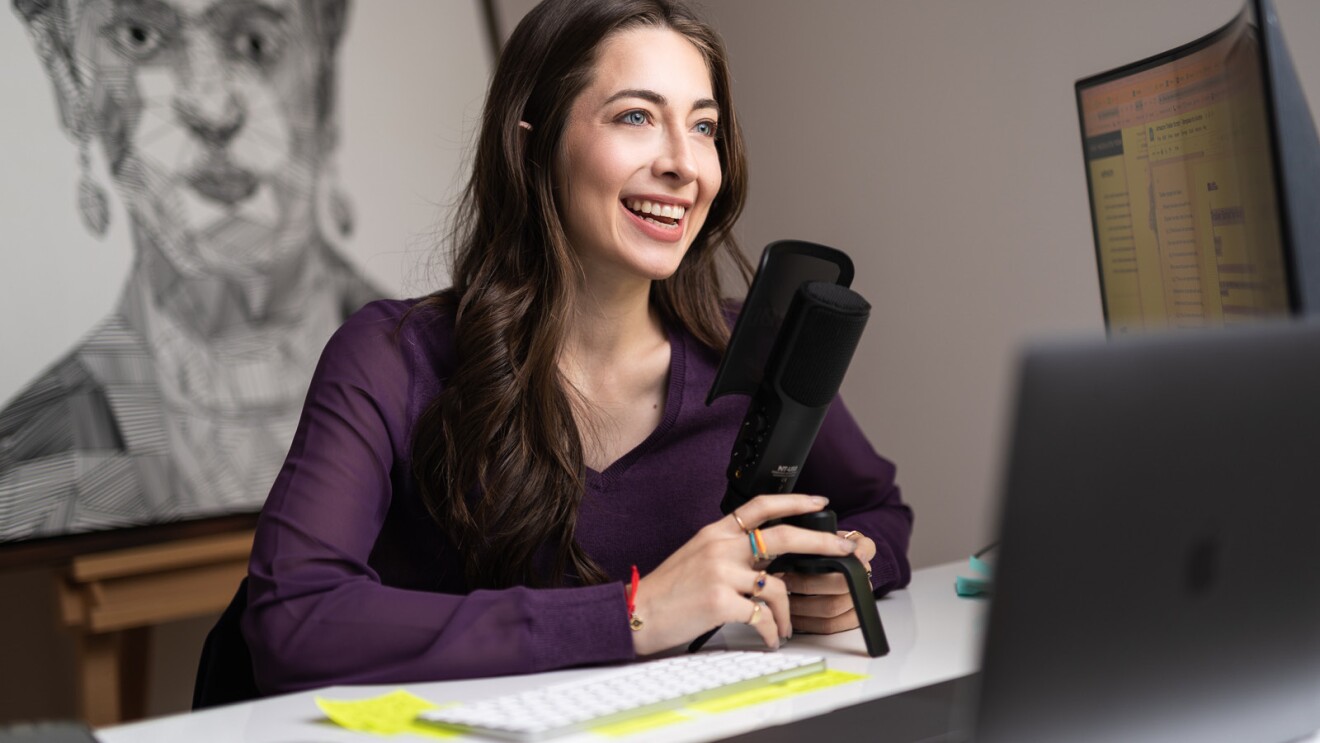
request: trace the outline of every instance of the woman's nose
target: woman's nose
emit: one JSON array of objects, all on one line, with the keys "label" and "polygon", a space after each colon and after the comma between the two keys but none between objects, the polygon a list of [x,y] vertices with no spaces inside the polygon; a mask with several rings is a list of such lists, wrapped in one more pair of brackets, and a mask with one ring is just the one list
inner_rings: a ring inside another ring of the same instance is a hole
[{"label": "woman's nose", "polygon": [[692,144],[688,139],[690,135],[685,131],[671,131],[666,134],[662,152],[654,163],[653,169],[656,175],[682,183],[692,182],[698,175],[698,166]]},{"label": "woman's nose", "polygon": [[245,115],[235,96],[226,90],[223,96],[183,97],[175,100],[175,110],[180,120],[200,139],[210,145],[217,147],[222,147],[228,144],[243,126]]},{"label": "woman's nose", "polygon": [[189,40],[187,62],[179,81],[180,87],[172,105],[179,120],[204,142],[212,146],[221,147],[227,145],[242,128],[245,118],[244,106],[233,90],[226,61],[211,39],[193,38]]}]

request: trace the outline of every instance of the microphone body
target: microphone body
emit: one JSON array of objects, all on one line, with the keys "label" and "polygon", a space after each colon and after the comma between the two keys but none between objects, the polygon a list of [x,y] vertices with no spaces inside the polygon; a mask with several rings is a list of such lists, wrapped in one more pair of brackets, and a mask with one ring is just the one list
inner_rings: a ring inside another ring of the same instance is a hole
[{"label": "microphone body", "polygon": [[[760,494],[791,492],[844,376],[869,317],[870,305],[860,295],[839,284],[809,280],[797,288],[768,357],[764,374],[752,397],[731,455],[726,493],[720,507],[728,514]],[[855,609],[868,654],[875,658],[890,652],[867,574],[856,556],[834,557],[806,554],[779,555],[766,567],[766,571],[814,574],[842,573]],[[834,534],[838,521],[832,511],[824,510],[783,520],[795,526]],[[688,649],[694,653],[717,631],[718,627],[695,639]]]},{"label": "microphone body", "polygon": [[765,374],[752,397],[733,449],[727,474],[729,484],[721,508],[727,514],[760,493],[791,493],[830,405],[837,393],[869,317],[870,305],[861,296],[847,288],[827,282],[806,282],[797,289],[767,360]]}]

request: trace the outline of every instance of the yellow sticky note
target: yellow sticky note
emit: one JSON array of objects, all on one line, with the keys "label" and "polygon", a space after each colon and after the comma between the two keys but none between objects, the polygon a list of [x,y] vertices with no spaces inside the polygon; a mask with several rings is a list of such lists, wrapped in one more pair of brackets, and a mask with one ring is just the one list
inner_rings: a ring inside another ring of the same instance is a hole
[{"label": "yellow sticky note", "polygon": [[689,720],[689,717],[674,710],[666,710],[638,718],[625,720],[597,727],[591,728],[592,732],[609,737],[622,737]]},{"label": "yellow sticky note", "polygon": [[713,714],[762,703],[864,679],[867,676],[836,670],[827,670],[816,674],[794,678],[771,685],[756,688],[692,704],[689,708]]},{"label": "yellow sticky note", "polygon": [[449,738],[457,736],[457,732],[417,722],[415,718],[420,712],[436,708],[440,706],[401,689],[381,696],[358,700],[333,700],[315,697],[316,704],[329,719],[340,726],[353,731],[387,735],[405,733],[436,738]]}]

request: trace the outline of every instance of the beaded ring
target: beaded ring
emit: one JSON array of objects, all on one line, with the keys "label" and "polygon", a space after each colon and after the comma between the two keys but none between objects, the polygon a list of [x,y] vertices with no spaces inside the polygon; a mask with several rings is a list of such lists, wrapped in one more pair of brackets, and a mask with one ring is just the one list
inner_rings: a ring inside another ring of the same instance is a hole
[{"label": "beaded ring", "polygon": [[749,540],[754,560],[757,561],[768,559],[769,555],[766,549],[760,529],[754,529],[748,533]]}]

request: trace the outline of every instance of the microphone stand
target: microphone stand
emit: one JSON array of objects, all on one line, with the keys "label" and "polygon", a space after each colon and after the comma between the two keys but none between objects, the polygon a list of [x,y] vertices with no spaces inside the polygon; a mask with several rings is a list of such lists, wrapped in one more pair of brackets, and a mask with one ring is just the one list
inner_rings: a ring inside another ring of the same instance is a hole
[{"label": "microphone stand", "polygon": [[[840,573],[844,575],[858,619],[868,654],[872,657],[879,657],[889,653],[889,646],[866,571],[858,558],[852,555],[837,557],[803,554],[786,554],[777,556],[766,569],[768,573],[789,572],[805,574],[819,574]],[[837,532],[837,516],[832,510],[821,511],[787,518],[781,522],[803,528],[830,533]],[[726,515],[745,502],[736,492],[728,491],[720,506]],[[721,627],[717,626],[700,636],[689,645],[688,652],[697,652]],[[771,521],[768,525],[775,525],[781,521]]]}]

